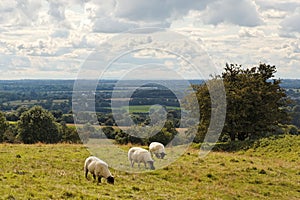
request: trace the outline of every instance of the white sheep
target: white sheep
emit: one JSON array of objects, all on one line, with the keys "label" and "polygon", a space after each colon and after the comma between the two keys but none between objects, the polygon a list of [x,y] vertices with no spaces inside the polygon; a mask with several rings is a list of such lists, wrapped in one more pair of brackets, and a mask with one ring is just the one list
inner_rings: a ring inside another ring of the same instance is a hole
[{"label": "white sheep", "polygon": [[93,176],[94,179],[98,178],[98,183],[101,183],[101,179],[102,177],[106,178],[108,183],[113,184],[114,184],[114,178],[108,168],[108,164],[102,160],[94,156],[90,156],[85,160],[84,167],[85,177],[87,178],[88,172],[90,172]]},{"label": "white sheep", "polygon": [[156,157],[159,158],[163,159],[166,154],[165,151],[164,145],[162,143],[156,142],[152,142],[151,144],[150,142],[149,149],[149,150],[151,154],[155,154]]},{"label": "white sheep", "polygon": [[133,167],[135,162],[138,163],[138,167],[140,167],[140,163],[143,162],[145,166],[146,169],[147,165],[148,162],[149,168],[153,170],[155,169],[154,164],[153,166],[154,161],[151,156],[150,152],[148,150],[138,147],[133,147],[129,149],[128,154],[128,158],[131,164],[131,167]]}]

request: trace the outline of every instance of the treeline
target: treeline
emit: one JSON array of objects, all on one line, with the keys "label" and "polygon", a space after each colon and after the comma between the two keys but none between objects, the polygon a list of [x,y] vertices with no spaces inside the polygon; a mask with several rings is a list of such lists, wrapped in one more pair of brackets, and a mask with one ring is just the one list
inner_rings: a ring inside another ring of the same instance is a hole
[{"label": "treeline", "polygon": [[[103,139],[105,138],[112,139],[121,144],[133,143],[148,144],[153,141],[160,141],[165,144],[167,144],[178,134],[174,126],[172,121],[169,120],[159,128],[155,126],[151,128],[147,128],[148,133],[145,132],[145,127],[141,126],[133,126],[128,128],[125,132],[118,128],[106,127],[98,128],[100,127],[88,123],[80,125],[74,126],[69,126],[63,121],[57,123],[52,113],[39,106],[35,106],[27,110],[24,110],[20,116],[19,120],[15,123],[9,123],[6,119],[4,113],[0,111],[0,142],[13,143],[21,143],[32,144],[40,142],[43,143],[58,143],[62,142],[69,143],[85,143],[89,141],[89,139]],[[140,137],[141,132],[151,137]],[[174,144],[183,141],[176,140]]]},{"label": "treeline", "polygon": [[20,119],[15,123],[10,123],[7,121],[3,112],[0,112],[0,142],[15,143],[24,143],[31,144],[40,142],[45,143],[56,143],[60,142],[77,143],[81,142],[80,138],[75,128],[76,127],[68,127],[65,122],[59,123],[56,122],[54,116],[48,111],[39,106],[35,106],[30,109],[26,110],[20,115]]},{"label": "treeline", "polygon": [[[38,105],[48,110],[61,110],[64,114],[72,111],[72,97],[74,80],[27,80],[5,81],[1,80],[0,83],[0,110],[7,111],[16,110],[23,105],[31,107],[35,105]],[[168,106],[178,106],[179,104],[176,96],[166,87],[155,84],[146,84],[136,89],[133,95],[131,96],[130,105],[149,105],[158,104]],[[130,81],[124,82],[125,86],[122,88],[114,88],[117,81],[109,80],[104,80],[97,84],[94,96],[95,102],[95,110],[98,112],[107,113],[111,113],[111,103],[112,93],[117,92],[122,99],[122,94],[126,95],[127,91],[132,87],[136,87],[135,82]],[[93,84],[89,82],[85,84]]]},{"label": "treeline", "polygon": [[[80,135],[75,128],[67,125],[74,122],[72,110],[53,109],[54,101],[48,100],[52,107],[38,106],[34,105],[25,107],[21,106],[9,112],[1,113],[0,129],[0,142],[15,142],[32,143],[41,142],[46,143],[69,142],[86,142],[91,138],[97,139],[110,138],[121,144],[134,143],[146,144],[157,139],[166,144],[172,140],[175,144],[182,144],[192,140],[197,143],[202,142],[208,130],[212,111],[219,109],[217,105],[212,108],[212,101],[208,88],[209,84],[212,90],[215,81],[223,81],[226,94],[226,119],[219,141],[225,142],[253,140],[272,135],[288,133],[293,134],[299,134],[300,120],[300,102],[294,93],[298,93],[297,89],[284,90],[281,86],[281,80],[273,78],[277,67],[264,64],[260,64],[256,67],[248,68],[233,64],[227,64],[222,74],[214,77],[210,80],[192,85],[198,100],[198,107],[191,96],[187,96],[180,102],[185,104],[184,109],[167,109],[165,104],[179,106],[177,97],[170,91],[163,87],[152,85],[139,89],[134,93],[129,105],[146,105],[151,99],[151,95],[156,95],[159,104],[166,107],[167,113],[167,122],[158,130],[157,126],[145,128],[151,123],[149,112],[137,113],[131,113],[131,118],[137,126],[130,126],[125,132],[112,126],[118,126],[111,112],[97,112],[95,121],[77,121],[83,126],[79,128]],[[181,115],[185,111],[199,109],[200,117],[198,126],[192,126],[195,122],[181,120]],[[108,99],[112,95],[101,95],[96,93],[96,104],[101,108],[111,107]],[[127,124],[125,115],[129,115],[120,108],[117,113],[123,121],[117,123]],[[88,111],[79,113],[78,119],[90,119],[92,115]],[[182,137],[176,137],[180,134],[175,129],[179,127],[189,128]],[[112,83],[103,83],[106,88],[105,93],[112,89]],[[71,105],[71,100],[59,102],[67,107]],[[111,126],[100,129],[94,126]],[[119,88],[119,93],[127,87]],[[144,133],[144,138],[139,136]],[[2,86],[2,90],[8,89]],[[7,122],[14,121],[14,123]]]}]

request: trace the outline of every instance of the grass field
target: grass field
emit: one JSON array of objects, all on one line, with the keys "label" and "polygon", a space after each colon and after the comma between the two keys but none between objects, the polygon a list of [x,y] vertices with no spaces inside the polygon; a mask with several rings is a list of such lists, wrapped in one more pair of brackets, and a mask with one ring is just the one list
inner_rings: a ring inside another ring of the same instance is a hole
[{"label": "grass field", "polygon": [[[148,113],[151,107],[153,107],[153,105],[132,105],[130,106],[129,107],[129,113]],[[179,110],[180,108],[181,107],[167,106],[166,105],[166,109],[169,110]],[[124,106],[120,109],[125,109],[128,107]]]},{"label": "grass field", "polygon": [[[20,100],[10,101],[6,103],[4,103],[4,105],[8,105],[9,104],[14,106],[27,105],[35,105],[39,103],[45,103],[47,100],[44,99],[39,101],[35,100],[29,100],[31,101],[27,100],[22,101]],[[66,102],[69,100],[67,99],[57,99],[53,100],[53,103],[57,103],[55,104]]]},{"label": "grass field", "polygon": [[[83,163],[85,158],[91,154],[83,145],[61,144],[52,145],[38,144],[34,145],[14,144],[0,144],[0,199],[138,199],[177,199],[250,199],[300,199],[300,136],[287,136],[277,139],[264,139],[254,148],[233,153],[221,152],[212,152],[203,159],[199,158],[199,149],[191,147],[178,159],[170,165],[158,170],[141,173],[131,173],[110,169],[115,178],[115,185],[108,185],[104,179],[100,185],[91,180],[85,180],[83,173]],[[129,149],[129,145],[119,147],[125,151]],[[155,160],[157,165],[162,161]]]}]

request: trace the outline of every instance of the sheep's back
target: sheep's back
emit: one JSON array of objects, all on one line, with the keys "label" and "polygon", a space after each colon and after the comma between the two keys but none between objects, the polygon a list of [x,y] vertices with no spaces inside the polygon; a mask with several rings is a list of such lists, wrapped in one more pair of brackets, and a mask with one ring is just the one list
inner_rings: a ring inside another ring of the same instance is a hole
[{"label": "sheep's back", "polygon": [[149,149],[151,152],[155,152],[160,153],[164,152],[164,145],[160,143],[156,142],[153,142],[149,145]]},{"label": "sheep's back", "polygon": [[100,159],[94,156],[88,156],[90,157],[86,158],[84,165],[84,169],[86,170],[92,161],[97,160],[98,160]]},{"label": "sheep's back", "polygon": [[95,175],[99,176],[103,176],[104,178],[108,178],[106,177],[112,176],[108,168],[107,162],[106,164],[105,162],[100,160],[101,161],[95,161]]},{"label": "sheep's back", "polygon": [[151,157],[151,155],[147,150],[143,149],[139,150],[136,150],[132,155],[132,159],[136,161],[137,162],[138,162],[145,161],[143,162],[153,161]]},{"label": "sheep's back", "polygon": [[133,159],[132,156],[133,155],[135,151],[140,150],[145,150],[143,148],[139,147],[131,147],[128,152],[128,159],[131,160]]}]

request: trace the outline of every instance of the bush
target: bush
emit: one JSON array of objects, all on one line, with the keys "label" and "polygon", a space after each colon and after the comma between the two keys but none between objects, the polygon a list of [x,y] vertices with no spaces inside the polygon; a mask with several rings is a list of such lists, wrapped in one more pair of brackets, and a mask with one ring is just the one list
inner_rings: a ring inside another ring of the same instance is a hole
[{"label": "bush", "polygon": [[102,130],[105,135],[108,139],[115,139],[116,135],[116,134],[115,130],[111,127],[103,127]]},{"label": "bush", "polygon": [[21,115],[20,120],[18,123],[18,134],[17,136],[22,142],[31,144],[34,143],[40,142],[45,143],[55,143],[59,142],[61,138],[58,125],[55,121],[55,119],[52,114],[48,111],[39,106],[35,106],[30,109],[31,110],[26,111]]},{"label": "bush", "polygon": [[289,128],[289,134],[294,135],[298,135],[299,133],[298,128],[296,126],[292,125],[290,125]]}]

